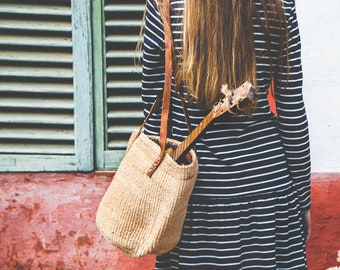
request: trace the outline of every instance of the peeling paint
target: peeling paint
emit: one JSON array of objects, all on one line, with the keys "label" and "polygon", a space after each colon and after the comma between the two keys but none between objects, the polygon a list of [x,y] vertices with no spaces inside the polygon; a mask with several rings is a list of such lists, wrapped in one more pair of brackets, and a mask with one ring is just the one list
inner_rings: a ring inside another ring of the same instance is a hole
[{"label": "peeling paint", "polygon": [[[0,269],[18,270],[84,270],[110,269],[119,270],[149,270],[153,269],[155,257],[151,255],[141,259],[131,259],[121,251],[113,247],[100,236],[95,224],[95,213],[99,202],[114,174],[105,172],[106,173],[78,174],[66,174],[46,173],[0,174]],[[340,237],[340,209],[338,205],[338,197],[340,193],[340,174],[314,174],[312,184],[312,235],[307,251],[310,270],[316,270],[325,269],[335,264],[336,253],[340,248],[338,241]]]},{"label": "peeling paint", "polygon": [[93,246],[94,241],[93,237],[91,238],[87,235],[83,236],[81,236],[77,238],[76,242],[77,246],[77,248],[80,248],[84,246],[91,247]]},{"label": "peeling paint", "polygon": [[137,260],[133,260],[106,242],[99,234],[95,224],[95,215],[98,203],[115,174],[106,172],[95,174],[20,173],[12,173],[0,174],[0,269],[45,270],[51,269],[56,270],[106,269],[133,270],[152,269],[154,262],[153,256]]}]

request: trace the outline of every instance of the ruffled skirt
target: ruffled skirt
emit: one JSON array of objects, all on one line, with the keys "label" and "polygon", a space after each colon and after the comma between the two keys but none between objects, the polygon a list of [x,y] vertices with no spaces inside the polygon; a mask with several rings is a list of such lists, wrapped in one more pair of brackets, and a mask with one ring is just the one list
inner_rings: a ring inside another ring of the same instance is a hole
[{"label": "ruffled skirt", "polygon": [[289,190],[248,196],[229,198],[211,198],[195,197],[190,200],[181,240],[177,247],[168,253],[157,256],[155,269],[160,270],[180,269],[185,270],[214,270],[218,269],[231,270],[251,269],[255,270],[264,269],[278,270],[283,269],[307,269],[306,262],[306,257],[301,215],[295,191]]}]

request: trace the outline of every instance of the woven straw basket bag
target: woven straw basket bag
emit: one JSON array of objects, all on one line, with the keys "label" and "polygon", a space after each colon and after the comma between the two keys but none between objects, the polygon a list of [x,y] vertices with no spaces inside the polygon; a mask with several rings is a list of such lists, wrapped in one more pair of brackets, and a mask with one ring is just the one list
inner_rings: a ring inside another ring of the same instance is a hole
[{"label": "woven straw basket bag", "polygon": [[[191,149],[192,163],[188,165],[179,165],[167,154],[151,178],[147,174],[147,170],[155,159],[160,149],[156,137],[150,137],[136,132],[130,137],[133,141],[110,186],[101,201],[97,214],[97,225],[101,232],[108,241],[125,252],[132,257],[139,257],[149,254],[162,254],[174,248],[180,239],[182,228],[186,213],[188,201],[196,179],[198,165],[195,153]],[[176,140],[170,142],[177,144]]]},{"label": "woven straw basket bag", "polygon": [[[165,73],[165,81],[163,94],[160,136],[147,136],[141,132],[145,123],[149,118],[160,99],[157,99],[140,130],[132,133],[125,155],[108,189],[104,195],[97,210],[96,221],[97,226],[101,233],[110,243],[124,251],[131,257],[141,257],[147,254],[162,254],[174,248],[180,239],[183,225],[187,210],[187,205],[197,177],[198,165],[196,154],[193,150],[189,150],[190,164],[180,165],[164,152],[167,146],[180,144],[178,141],[167,139],[167,126],[169,111],[172,74],[172,48],[171,33],[169,27],[165,27],[165,41],[166,51],[165,60],[166,64]],[[163,8],[165,23],[170,21],[169,1],[164,1]]]}]

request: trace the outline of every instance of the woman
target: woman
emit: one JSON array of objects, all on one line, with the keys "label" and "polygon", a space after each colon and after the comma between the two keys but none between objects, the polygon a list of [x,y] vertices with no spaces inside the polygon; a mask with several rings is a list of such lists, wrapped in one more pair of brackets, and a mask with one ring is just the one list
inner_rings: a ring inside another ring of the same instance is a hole
[{"label": "woman", "polygon": [[[250,118],[245,112],[235,116],[223,115],[212,124],[195,144],[199,161],[199,174],[190,201],[180,243],[169,253],[157,256],[155,269],[291,269],[306,269],[305,244],[310,228],[310,159],[308,129],[302,94],[302,75],[300,53],[300,40],[294,0],[251,0],[247,1],[231,0],[171,0],[171,25],[177,61],[172,90],[182,92],[187,104],[192,125],[196,127],[213,106],[222,84],[227,83],[230,88],[235,88],[248,79],[258,88],[258,106]],[[164,32],[159,0],[147,0],[143,53],[143,83],[142,96],[147,114],[154,99],[162,91],[164,79]],[[188,134],[180,100],[172,94],[171,103],[171,137],[181,141]],[[160,117],[159,113],[149,121],[144,131],[148,134],[159,134]],[[274,81],[277,118],[270,110],[266,94]]]}]

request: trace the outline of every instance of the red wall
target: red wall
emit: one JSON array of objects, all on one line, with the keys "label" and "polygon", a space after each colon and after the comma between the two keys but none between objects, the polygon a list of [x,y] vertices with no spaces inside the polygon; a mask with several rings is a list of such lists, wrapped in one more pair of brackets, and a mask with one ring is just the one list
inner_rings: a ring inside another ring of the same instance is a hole
[{"label": "red wall", "polygon": [[312,233],[307,252],[309,261],[310,269],[313,270],[318,270],[325,269],[332,266],[339,266],[340,270],[340,261],[337,263],[337,252],[340,251],[340,206],[339,202],[340,190],[340,174],[314,174],[312,184]]},{"label": "red wall", "polygon": [[[25,173],[21,174],[5,173],[0,175],[0,269],[13,269],[28,270],[41,269],[45,270],[80,269],[88,269],[95,270],[99,269],[132,270],[153,270],[154,256],[150,256],[140,259],[131,259],[110,245],[99,235],[94,222],[96,209],[101,197],[111,180],[114,173],[73,174],[35,174]],[[340,193],[340,174],[314,174],[312,184],[312,236],[308,246],[308,259],[311,270],[320,270],[337,265],[337,252],[340,248],[340,208],[338,202],[338,197]]]}]

